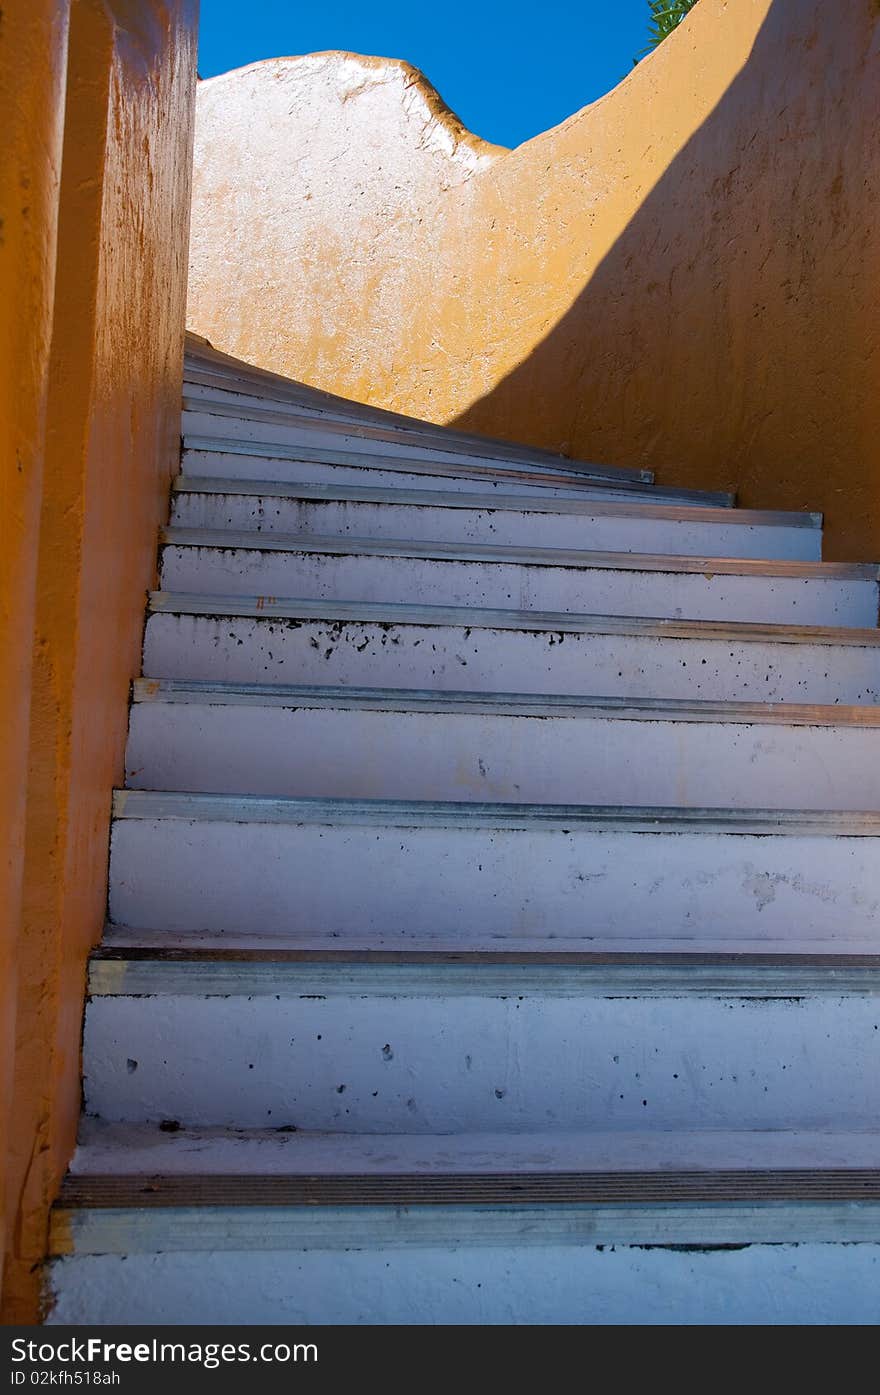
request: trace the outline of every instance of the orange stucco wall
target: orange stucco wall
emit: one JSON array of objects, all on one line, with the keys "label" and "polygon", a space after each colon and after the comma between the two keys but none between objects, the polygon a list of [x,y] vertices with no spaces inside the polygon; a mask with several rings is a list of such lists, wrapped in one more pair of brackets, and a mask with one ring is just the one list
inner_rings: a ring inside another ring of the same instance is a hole
[{"label": "orange stucco wall", "polygon": [[[11,1130],[18,947],[19,943],[32,648],[40,504],[43,468],[66,64],[67,18],[52,0],[31,0],[26,4],[6,6],[0,27],[0,126],[5,147],[0,165],[0,336],[0,624],[0,866],[0,1141],[8,1138]],[[5,1230],[7,1183],[4,1149],[0,1142],[0,1237]]]},{"label": "orange stucco wall", "polygon": [[[3,1299],[6,1321],[26,1320],[36,1313],[47,1210],[72,1149],[80,1103],[79,1050],[86,956],[101,933],[105,908],[110,795],[121,774],[130,678],[138,672],[146,589],[153,581],[157,528],[165,516],[169,478],[177,467],[195,68],[196,0],[72,0],[60,189],[56,202],[57,246],[48,369],[39,512],[27,552],[36,569],[28,628],[33,641],[25,785],[24,872],[16,955],[17,979],[10,1124],[5,1155],[7,1238]],[[14,0],[12,11],[36,11],[32,0]]]},{"label": "orange stucco wall", "polygon": [[[456,125],[435,108],[433,124],[418,111],[412,83],[397,102],[409,119],[375,123],[376,94],[291,59],[203,83],[198,94],[189,324],[220,348],[316,385],[388,407],[613,463],[653,465],[664,482],[738,489],[743,504],[826,510],[829,556],[880,556],[880,124],[880,5],[865,0],[701,0],[678,30],[606,97],[513,152],[488,148],[478,167],[461,167]],[[276,93],[298,71],[298,104],[276,112]],[[360,153],[358,171],[338,162],[343,130]],[[425,172],[424,147],[436,152],[435,169]]]}]

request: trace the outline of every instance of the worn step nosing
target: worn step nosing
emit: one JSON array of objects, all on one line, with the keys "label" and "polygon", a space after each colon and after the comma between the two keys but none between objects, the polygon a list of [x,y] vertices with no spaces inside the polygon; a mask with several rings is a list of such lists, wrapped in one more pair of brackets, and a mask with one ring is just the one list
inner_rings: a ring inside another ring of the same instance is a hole
[{"label": "worn step nosing", "polygon": [[280,552],[295,555],[311,554],[386,557],[450,563],[514,564],[518,566],[702,575],[709,579],[718,576],[801,579],[814,582],[851,580],[877,584],[880,579],[880,567],[864,564],[702,557],[566,548],[530,548],[516,545],[438,542],[328,535],[298,535],[212,528],[169,526],[162,529],[161,538],[163,545],[238,552]]},{"label": "worn step nosing", "polygon": [[527,829],[550,828],[564,831],[674,834],[707,832],[752,836],[804,836],[875,837],[880,835],[880,812],[807,810],[664,808],[534,804],[442,802],[414,800],[293,798],[238,794],[183,793],[149,790],[117,789],[113,797],[114,819],[174,819],[192,821],[282,824],[376,825],[412,828],[434,827]]},{"label": "worn step nosing", "polygon": [[582,966],[595,971],[705,971],[822,971],[822,982],[833,980],[834,971],[880,972],[880,952],[863,949],[838,950],[834,942],[820,941],[796,949],[760,941],[760,949],[700,948],[692,939],[679,940],[673,948],[644,940],[632,942],[638,947],[621,948],[619,939],[613,947],[592,948],[595,937],[570,943],[567,938],[539,937],[540,947],[530,947],[510,940],[476,948],[459,939],[454,949],[443,938],[439,944],[430,936],[415,937],[392,947],[377,948],[373,941],[361,948],[326,937],[320,942],[302,935],[234,936],[136,929],[107,921],[102,941],[92,952],[92,962],[154,960],[169,963],[226,963],[316,964],[332,966],[393,965]]},{"label": "worn step nosing", "polygon": [[880,1202],[880,1168],[782,1168],[759,1168],[621,1171],[595,1170],[572,1171],[452,1172],[441,1174],[414,1172],[311,1174],[137,1174],[125,1176],[93,1173],[67,1175],[62,1187],[58,1206],[69,1209],[139,1207],[150,1209],[179,1206],[286,1207],[316,1204],[361,1206],[383,1204],[392,1206],[470,1204],[497,1206],[543,1205],[548,1203],[597,1205],[751,1201],[755,1203],[814,1201]]},{"label": "worn step nosing", "polygon": [[649,618],[406,603],[318,600],[270,596],[228,596],[179,592],[154,591],[149,594],[149,612],[212,617],[234,617],[267,620],[293,620],[397,626],[405,625],[461,627],[468,630],[483,629],[521,630],[527,632],[619,634],[686,639],[767,643],[833,645],[871,648],[880,647],[880,631],[872,629],[751,623],[738,621],[691,621],[657,617]]},{"label": "worn step nosing", "polygon": [[795,528],[822,529],[822,513],[699,507],[620,500],[584,500],[430,490],[400,489],[351,485],[286,483],[279,481],[253,481],[210,476],[178,475],[173,483],[174,492],[179,493],[301,500],[321,503],[350,502],[497,512],[533,513],[604,517],[623,517],[700,524],[738,525],[748,528]]},{"label": "worn step nosing", "polygon": [[645,964],[673,968],[710,963],[714,966],[841,968],[870,969],[879,960],[870,940],[820,933],[804,939],[795,934],[767,935],[753,925],[747,937],[732,932],[722,939],[705,940],[696,929],[664,937],[604,934],[595,928],[583,934],[557,933],[537,930],[530,936],[510,936],[493,930],[486,934],[466,921],[459,930],[446,933],[396,930],[346,934],[343,940],[331,930],[321,932],[248,929],[243,931],[179,930],[133,928],[122,922],[106,921],[102,940],[93,953],[102,957],[196,957],[207,954],[212,960],[247,960],[264,955],[278,962],[375,964],[518,963],[525,957],[529,963],[608,965],[614,968]]},{"label": "worn step nosing", "polygon": [[777,956],[742,956],[755,962],[735,962],[736,956],[703,954],[655,956],[619,956],[628,962],[612,963],[609,955],[534,953],[460,954],[457,959],[393,954],[377,960],[339,952],[332,954],[267,951],[187,951],[174,948],[174,937],[169,934],[170,948],[163,954],[154,948],[97,950],[90,961],[88,992],[92,998],[142,996],[309,998],[323,997],[440,998],[606,998],[775,999],[874,997],[880,994],[880,960],[875,956],[815,956],[815,962],[786,963]]},{"label": "worn step nosing", "polygon": [[188,704],[226,706],[282,707],[292,710],[317,707],[342,711],[363,710],[545,718],[682,722],[856,728],[880,728],[880,707],[841,707],[803,704],[694,701],[686,699],[632,699],[603,697],[425,690],[385,689],[334,686],[320,687],[142,678],[132,684],[133,703]]}]

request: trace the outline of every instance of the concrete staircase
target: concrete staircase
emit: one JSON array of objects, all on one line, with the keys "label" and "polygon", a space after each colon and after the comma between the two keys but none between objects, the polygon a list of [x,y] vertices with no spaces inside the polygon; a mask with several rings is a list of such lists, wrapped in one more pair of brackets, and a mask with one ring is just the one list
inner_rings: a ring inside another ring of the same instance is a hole
[{"label": "concrete staircase", "polygon": [[132,705],[126,788],[116,794],[107,933],[92,962],[84,1045],[85,1112],[79,1149],[52,1222],[52,1322],[377,1323],[873,1323],[880,1320],[880,643],[877,568],[822,563],[819,517],[736,510],[730,497],[660,489],[646,472],[605,469],[379,412],[272,376],[191,341],[184,384],[183,457]]}]

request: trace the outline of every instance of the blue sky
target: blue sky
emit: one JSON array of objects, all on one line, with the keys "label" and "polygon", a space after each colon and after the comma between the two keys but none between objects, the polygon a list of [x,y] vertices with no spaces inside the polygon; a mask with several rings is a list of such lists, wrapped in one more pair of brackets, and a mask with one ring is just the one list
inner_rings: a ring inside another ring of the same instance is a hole
[{"label": "blue sky", "polygon": [[613,0],[601,6],[585,0],[476,0],[468,6],[450,2],[428,6],[423,0],[322,0],[309,4],[277,0],[202,0],[199,71],[206,78],[261,58],[336,49],[403,58],[422,69],[446,101],[472,131],[486,139],[511,147],[559,122],[615,85],[630,69],[633,57],[647,43],[648,0]]}]

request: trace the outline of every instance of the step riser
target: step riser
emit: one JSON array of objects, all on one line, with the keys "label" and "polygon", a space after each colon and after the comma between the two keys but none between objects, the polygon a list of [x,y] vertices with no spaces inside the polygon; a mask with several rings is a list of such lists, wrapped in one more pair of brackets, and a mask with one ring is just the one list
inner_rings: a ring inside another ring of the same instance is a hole
[{"label": "step riser", "polygon": [[880,651],[867,647],[821,645],[644,635],[555,633],[543,631],[472,629],[458,625],[408,625],[195,615],[151,614],[146,627],[143,671],[153,677],[227,681],[287,682],[420,688],[701,699],[873,704],[880,700]]},{"label": "step riser", "polygon": [[110,914],[116,923],[144,929],[257,933],[422,934],[508,937],[527,936],[676,937],[710,945],[714,939],[875,939],[880,909],[880,863],[876,839],[869,837],[578,830],[569,832],[526,824],[523,828],[317,824],[268,824],[163,818],[121,818],[113,826],[110,877]]},{"label": "step riser", "polygon": [[788,1000],[546,996],[523,987],[506,998],[477,995],[240,997],[161,994],[154,997],[92,997],[87,1011],[84,1046],[86,1112],[113,1121],[179,1120],[186,1127],[278,1128],[351,1133],[447,1133],[555,1129],[846,1129],[880,1118],[880,1003],[875,996]]},{"label": "step riser", "polygon": [[[301,422],[279,419],[240,418],[208,411],[184,410],[182,414],[182,434],[213,437],[254,444],[261,448],[267,445],[301,446],[370,455],[383,454],[406,460],[413,458],[428,462],[474,465],[483,468],[509,463],[509,456],[495,454],[491,448],[469,450],[465,447],[439,448],[434,437],[421,438],[417,431],[391,431],[375,426],[361,426],[353,430],[341,424],[308,419]],[[561,458],[551,468],[581,476],[605,478],[612,483],[618,481],[651,484],[650,476],[643,481],[638,471],[612,469],[567,461]],[[526,458],[518,460],[518,467],[528,472],[548,468],[546,461]]]},{"label": "step riser", "polygon": [[[172,1324],[182,1321],[210,1324],[531,1324],[876,1324],[880,1318],[876,1292],[880,1244],[754,1244],[738,1249],[672,1249],[656,1239],[657,1248],[616,1245],[505,1243],[477,1246],[456,1240],[400,1249],[392,1229],[383,1244],[359,1249],[238,1251],[228,1268],[211,1253],[104,1254],[55,1261],[50,1272],[57,1305],[48,1324]],[[729,1227],[741,1236],[741,1221]]]},{"label": "step riser", "polygon": [[582,803],[704,807],[876,809],[880,800],[880,733],[875,728],[847,729],[735,723],[489,715],[297,707],[147,702],[133,705],[126,762],[128,785],[133,788],[250,793],[263,795]]},{"label": "step riser", "polygon": [[538,547],[583,548],[614,551],[801,561],[820,561],[822,532],[819,528],[683,522],[607,516],[574,515],[335,501],[328,502],[240,495],[177,493],[172,504],[173,525],[340,537],[407,538],[423,541],[468,542]]},{"label": "step riser", "polygon": [[[298,459],[255,454],[251,455],[185,445],[182,456],[183,473],[195,476],[253,480],[275,480],[287,483],[319,483],[450,490],[473,492],[475,486],[505,495],[522,496],[524,491],[540,490],[540,497],[583,500],[616,498],[651,503],[680,503],[689,507],[701,507],[700,501],[685,494],[658,491],[653,487],[617,489],[594,482],[553,484],[538,472],[524,472],[515,463],[505,464],[504,471],[474,467],[449,466],[446,473],[427,463],[419,470],[414,462],[401,461],[400,469],[371,463],[366,456],[361,462],[352,454],[349,461]],[[714,500],[704,506],[716,507]]]},{"label": "step riser", "polygon": [[400,601],[421,604],[498,607],[578,613],[869,628],[877,623],[878,589],[877,581],[623,570],[370,555],[268,551],[233,548],[168,545],[161,549],[161,586],[167,590],[223,595],[273,595],[325,600]]}]

